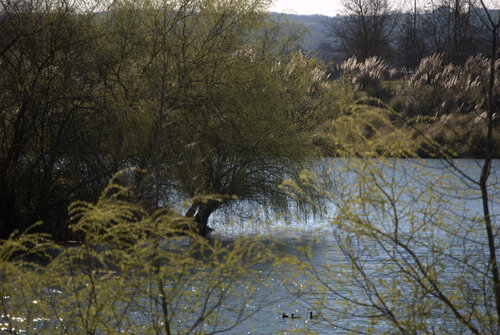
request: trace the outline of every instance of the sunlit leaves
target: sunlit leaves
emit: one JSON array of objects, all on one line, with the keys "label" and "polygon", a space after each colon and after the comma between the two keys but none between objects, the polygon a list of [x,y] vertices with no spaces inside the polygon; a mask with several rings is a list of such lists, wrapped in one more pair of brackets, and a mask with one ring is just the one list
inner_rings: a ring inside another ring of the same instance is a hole
[{"label": "sunlit leaves", "polygon": [[72,228],[83,237],[84,243],[66,246],[53,244],[46,236],[27,233],[18,237],[13,236],[2,244],[0,251],[2,255],[0,280],[2,330],[25,331],[29,334],[88,333],[120,334],[124,331],[145,334],[176,333],[211,333],[217,330],[228,330],[247,319],[263,301],[255,300],[256,290],[265,290],[267,273],[256,270],[255,265],[274,262],[274,257],[256,238],[249,236],[239,238],[227,246],[220,241],[201,238],[193,228],[193,221],[167,211],[150,213],[135,202],[132,190],[123,185],[133,171],[126,171],[114,177],[97,203],[76,202],[71,206]]},{"label": "sunlit leaves", "polygon": [[[340,178],[335,193],[329,195],[335,209],[334,216],[330,223],[338,247],[325,251],[325,264],[314,263],[304,250],[304,264],[299,268],[310,276],[310,290],[330,297],[325,301],[317,298],[318,294],[313,294],[308,301],[324,313],[325,320],[335,326],[342,327],[356,333],[422,333],[450,334],[467,331],[474,333],[496,333],[495,308],[491,301],[493,293],[488,273],[489,265],[483,223],[478,222],[474,201],[467,196],[475,190],[463,187],[464,177],[441,162],[430,162],[415,160],[376,158],[347,158],[332,161]],[[468,175],[478,175],[471,164],[459,168]],[[300,189],[301,182],[293,188]]]}]

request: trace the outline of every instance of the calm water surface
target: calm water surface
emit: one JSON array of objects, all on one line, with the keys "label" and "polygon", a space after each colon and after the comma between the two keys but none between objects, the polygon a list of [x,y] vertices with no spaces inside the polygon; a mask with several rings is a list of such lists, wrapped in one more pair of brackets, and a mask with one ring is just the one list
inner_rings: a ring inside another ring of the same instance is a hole
[{"label": "calm water surface", "polygon": [[[475,160],[455,160],[454,163],[461,171],[449,167],[446,162],[439,160],[412,161],[392,160],[381,165],[386,180],[416,192],[427,187],[438,194],[438,199],[444,203],[436,206],[444,217],[461,216],[466,219],[482,215],[482,204],[478,186],[473,184],[472,180],[478,180],[480,173],[480,162]],[[328,311],[314,310],[311,304],[316,299],[324,299],[332,309],[336,308],[336,296],[327,294],[319,295],[309,295],[305,294],[300,297],[290,293],[290,288],[308,287],[306,279],[293,282],[286,282],[277,274],[272,280],[272,292],[262,292],[272,303],[257,307],[253,316],[249,319],[248,324],[243,323],[231,333],[238,334],[246,333],[251,334],[293,334],[297,333],[340,334],[347,333],[342,327],[351,328],[367,320],[354,318],[334,323],[341,327],[336,328],[326,321],[320,319],[308,320],[310,310],[316,315],[323,315],[328,318]],[[333,267],[332,260],[342,262],[339,258],[338,246],[334,228],[328,222],[335,215],[336,207],[330,202],[327,217],[319,218],[311,218],[302,222],[294,222],[275,226],[270,239],[277,243],[279,253],[296,255],[298,248],[307,246],[311,248],[313,257],[312,262],[318,266],[326,265],[327,259]],[[466,250],[479,259],[487,257],[484,230],[480,226],[476,236],[473,230],[466,239],[472,243],[467,247],[461,239],[457,239],[457,243],[449,241],[451,255],[455,252],[460,255]],[[490,208],[495,223],[499,224],[500,204],[500,160],[495,160],[492,168],[490,180]],[[215,218],[217,233],[214,237],[230,243],[234,236],[249,231],[262,231],[262,227],[244,228],[219,226]],[[455,264],[443,267],[447,273],[441,273],[444,279],[447,275],[451,279],[462,274],[463,270]],[[364,254],[364,262],[373,264],[375,269],[379,263],[387,261],[378,255]],[[411,201],[417,201],[403,191],[398,200],[406,205]],[[323,163],[334,167],[331,173],[336,173],[338,167],[347,163],[340,161],[329,161]],[[282,312],[298,314],[303,318],[294,320],[281,318]],[[444,239],[457,238],[456,234],[436,230],[431,234],[441,234]],[[427,256],[428,250],[425,245],[416,250],[424,260]],[[356,174],[340,176],[344,182],[358,178]],[[318,239],[312,237],[317,235],[320,230],[322,236]],[[381,325],[381,330],[388,330],[387,325]],[[262,271],[273,271],[263,266]],[[359,298],[354,291],[354,298]],[[443,188],[442,182],[448,186]],[[221,221],[228,220],[225,216]]]},{"label": "calm water surface", "polygon": [[[311,305],[317,299],[322,299],[326,305],[336,309],[336,296],[309,291],[309,284],[305,276],[294,276],[289,281],[285,270],[285,276],[275,271],[270,264],[260,264],[258,270],[269,275],[266,285],[258,288],[255,298],[245,305],[251,316],[226,334],[295,334],[299,333],[344,334],[346,330],[334,327],[320,316],[328,317],[328,311],[317,310]],[[338,253],[339,249],[335,234],[336,230],[328,223],[335,216],[336,205],[332,202],[327,205],[327,214],[320,218],[311,217],[300,221],[282,222],[267,226],[253,224],[244,226],[237,224],[229,226],[225,225],[227,221],[237,219],[220,214],[214,215],[211,224],[217,231],[210,237],[230,246],[240,234],[263,234],[263,244],[278,255],[297,255],[300,248],[307,247],[311,248],[312,263],[319,267],[325,265],[327,261],[343,262]],[[441,209],[443,213],[455,211],[463,212],[463,218],[481,214],[482,209],[477,186],[461,174],[452,169],[445,169],[446,164],[439,160],[414,161],[392,160],[381,166],[388,181],[405,187],[410,185],[416,189],[435,186],[437,179],[449,179],[456,187],[448,189],[436,189],[435,192],[441,192],[442,199],[450,200]],[[500,160],[495,160],[490,181],[491,196],[490,202],[494,223],[498,225],[500,209],[499,193],[500,177]],[[328,173],[348,184],[359,177],[355,174],[337,172],[347,163],[340,160],[324,160],[319,163],[321,171]],[[477,181],[480,172],[478,162],[473,160],[458,160],[454,162]],[[354,318],[337,323],[348,328],[366,321]],[[366,254],[364,261],[375,264],[386,261],[378,256]],[[412,194],[402,194],[400,199],[403,203],[419,200],[412,199]],[[281,318],[282,313],[300,315],[300,319]],[[482,230],[478,230],[478,236],[471,236],[471,240],[478,242],[483,238]],[[236,299],[226,303],[239,308],[242,302]],[[484,257],[481,253],[487,249],[473,251],[477,257]],[[309,321],[309,312],[321,317]],[[252,212],[253,208],[245,208],[245,212]],[[303,292],[297,297],[296,291]],[[329,266],[336,267],[334,262]],[[424,247],[421,252],[426,252]],[[357,293],[353,292],[355,298]]]}]

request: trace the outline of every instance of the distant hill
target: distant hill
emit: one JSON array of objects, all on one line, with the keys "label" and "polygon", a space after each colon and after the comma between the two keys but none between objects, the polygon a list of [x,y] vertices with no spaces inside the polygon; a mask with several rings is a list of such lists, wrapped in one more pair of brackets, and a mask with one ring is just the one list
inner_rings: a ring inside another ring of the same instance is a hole
[{"label": "distant hill", "polygon": [[326,61],[332,61],[330,60],[338,61],[345,56],[339,54],[339,46],[332,46],[332,39],[327,37],[323,23],[326,20],[331,19],[331,17],[324,15],[303,15],[293,14],[271,13],[271,16],[275,18],[279,18],[280,20],[298,24],[304,27],[308,30],[309,34],[305,39],[304,49],[314,52],[317,52],[320,58]]},{"label": "distant hill", "polygon": [[303,15],[291,14],[271,13],[272,16],[288,22],[300,24],[306,28],[310,31],[311,35],[307,40],[307,45],[303,46],[306,48],[312,48],[316,49],[321,43],[327,40],[324,30],[323,21],[329,18],[328,16],[320,15]]}]

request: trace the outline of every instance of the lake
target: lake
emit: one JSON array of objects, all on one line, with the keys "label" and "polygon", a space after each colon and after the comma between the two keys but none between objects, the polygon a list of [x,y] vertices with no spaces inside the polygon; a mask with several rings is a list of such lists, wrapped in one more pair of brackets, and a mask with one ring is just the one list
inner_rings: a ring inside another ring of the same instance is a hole
[{"label": "lake", "polygon": [[[473,182],[479,177],[478,160],[455,160],[453,168],[441,160],[389,160],[373,162],[364,159],[324,160],[318,163],[317,172],[329,180],[324,189],[324,215],[296,218],[280,215],[258,216],[259,210],[246,203],[245,213],[257,219],[238,223],[238,217],[227,213],[217,213],[209,224],[216,229],[208,242],[229,251],[217,256],[223,262],[213,264],[204,256],[213,252],[208,247],[192,260],[185,260],[189,271],[181,270],[176,263],[165,270],[168,278],[181,278],[185,282],[166,281],[161,283],[169,295],[170,325],[173,333],[183,333],[192,328],[192,333],[261,334],[345,334],[351,332],[392,332],[396,324],[403,329],[441,333],[468,333],[467,325],[458,322],[451,307],[437,298],[432,285],[462,314],[468,315],[471,326],[485,333],[495,333],[492,298],[488,283],[489,273],[488,251],[483,224],[480,219],[482,211],[479,189]],[[7,330],[10,321],[22,333],[61,333],[81,330],[82,325],[70,322],[66,317],[82,318],[86,311],[101,323],[108,322],[117,333],[163,333],[161,294],[152,296],[158,285],[146,272],[134,273],[141,264],[122,266],[94,278],[98,284],[89,285],[84,268],[81,275],[63,277],[73,270],[61,270],[38,289],[32,278],[18,278],[18,283],[2,284],[2,302],[11,313],[1,312],[0,330]],[[296,257],[278,267],[269,260],[259,261],[250,254],[236,259],[239,264],[228,262],[224,271],[219,270],[230,251],[238,249],[241,240],[260,237],[257,247],[279,258]],[[490,180],[490,208],[495,229],[498,233],[500,161],[495,159]],[[236,267],[247,265],[252,270],[237,280],[226,282],[224,274]],[[201,309],[213,303],[217,320],[197,319]],[[179,240],[173,253],[165,253],[163,261],[168,264],[167,258],[191,246],[187,240]],[[99,297],[106,300],[99,309],[85,310],[85,301],[97,301]],[[15,309],[14,292],[20,290],[27,303]],[[97,267],[87,270],[92,273],[108,266],[96,261]],[[94,258],[106,253],[106,247],[99,246]],[[57,308],[63,309],[64,317],[53,318]],[[298,319],[282,318],[282,313],[298,315]],[[98,333],[113,333],[108,329],[95,326]],[[203,293],[210,294],[210,301],[203,303]],[[74,302],[75,295],[83,300]],[[174,248],[168,243],[162,248]],[[309,320],[310,311],[316,317]],[[215,279],[213,283],[208,283],[207,278]]]},{"label": "lake", "polygon": [[[251,320],[252,326],[267,330],[263,333],[291,334],[303,332],[344,334],[353,331],[366,332],[372,325],[378,333],[392,330],[395,324],[372,317],[381,313],[372,310],[380,307],[381,302],[371,302],[377,294],[389,296],[386,300],[395,315],[403,305],[422,303],[422,310],[415,308],[415,315],[421,314],[420,329],[433,329],[439,333],[456,333],[467,332],[467,327],[457,322],[449,308],[441,303],[435,303],[415,285],[400,278],[402,272],[395,263],[417,268],[417,261],[425,262],[444,291],[464,313],[478,314],[478,309],[488,315],[493,309],[491,296],[483,301],[484,307],[469,307],[466,300],[484,294],[491,294],[491,288],[485,288],[483,280],[488,276],[488,251],[484,226],[480,221],[482,209],[479,187],[472,182],[480,176],[480,160],[453,160],[453,167],[441,160],[388,160],[371,164],[358,159],[323,161],[320,171],[325,171],[333,176],[336,195],[330,196],[325,217],[278,224],[270,234],[279,247],[277,251],[295,255],[300,248],[310,248],[312,264],[317,272],[313,278],[328,281],[347,270],[350,274],[347,278],[318,286],[310,283],[311,277],[301,276],[291,283],[276,276],[272,296],[281,300],[257,311]],[[497,232],[500,209],[500,160],[494,160],[490,180],[490,209]],[[379,241],[366,238],[367,232],[357,228],[342,226],[353,214],[371,224],[377,225]],[[217,238],[228,241],[234,236],[243,233],[236,227],[217,226]],[[395,221],[399,224],[398,233],[406,246],[410,247],[415,257],[386,237],[394,232]],[[350,268],[355,257],[362,260],[364,275],[372,277],[372,281],[364,281],[358,270],[356,275]],[[493,333],[499,329],[483,328],[481,317],[471,321],[484,333]],[[280,318],[282,312],[299,314],[303,319],[293,320]],[[254,333],[252,329],[242,324],[235,333]],[[366,290],[365,286],[374,283],[382,284],[378,289]],[[325,319],[308,320],[309,311]],[[339,215],[339,208],[344,209],[351,206],[349,214]],[[249,231],[262,231],[262,227],[250,226]],[[370,305],[372,315],[359,305]],[[382,203],[372,198],[373,194],[386,200]],[[344,299],[354,299],[354,303],[339,303]],[[416,270],[404,275],[421,276]],[[361,204],[367,199],[371,201],[371,205]],[[497,233],[496,243],[500,242]]]}]

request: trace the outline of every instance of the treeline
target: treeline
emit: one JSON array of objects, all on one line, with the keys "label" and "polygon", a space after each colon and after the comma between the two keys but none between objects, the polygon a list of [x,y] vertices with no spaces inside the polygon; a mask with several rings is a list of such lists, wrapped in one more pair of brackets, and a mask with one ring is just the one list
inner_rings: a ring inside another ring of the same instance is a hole
[{"label": "treeline", "polygon": [[488,14],[496,22],[498,17],[498,11],[485,12],[479,1],[461,0],[456,1],[436,0],[424,4],[416,0],[408,4],[406,9],[399,7],[394,2],[387,0],[345,0],[343,4],[343,9],[340,16],[324,19],[325,35],[331,40],[333,49],[337,52],[335,59],[337,61],[354,56],[360,61],[373,57],[382,58],[396,67],[412,70],[419,66],[421,60],[434,54],[438,53],[442,54],[444,63],[464,64],[469,57],[480,54],[487,55],[491,54],[491,32]]},{"label": "treeline", "polygon": [[[181,0],[160,2],[138,1],[114,1],[110,4],[103,2],[35,0],[29,1],[2,2],[0,21],[0,231],[3,238],[40,220],[44,222],[40,229],[53,233],[59,239],[75,238],[67,230],[67,205],[76,200],[95,201],[111,177],[118,171],[130,168],[130,182],[146,208],[179,209],[197,222],[200,233],[207,233],[209,216],[220,207],[229,206],[237,199],[282,206],[287,206],[286,195],[277,188],[283,179],[298,170],[308,148],[303,132],[307,111],[312,110],[311,87],[323,77],[315,71],[315,61],[299,52],[302,30],[296,26],[279,23],[269,18],[263,0],[246,1]],[[188,207],[179,208],[187,200]]]},{"label": "treeline", "polygon": [[[379,154],[395,156],[401,156],[400,152],[386,152],[387,142],[398,142],[392,134],[396,128],[406,141],[408,149],[421,157],[455,157],[484,158],[489,150],[496,158],[500,156],[497,146],[487,150],[486,139],[489,135],[496,144],[500,139],[498,133],[500,123],[495,115],[499,107],[498,60],[498,35],[500,24],[499,11],[489,9],[483,1],[460,0],[451,2],[442,0],[433,1],[425,6],[415,0],[406,11],[387,0],[344,0],[341,16],[326,19],[324,23],[327,35],[332,38],[338,51],[330,73],[338,82],[351,89],[351,105],[358,99],[365,106],[343,114],[332,123],[318,127],[315,142],[326,154],[337,155],[353,145],[358,148],[347,152],[357,152],[361,157],[369,153],[363,151],[367,141],[378,142]],[[380,108],[379,113],[373,114],[373,108]]]}]

